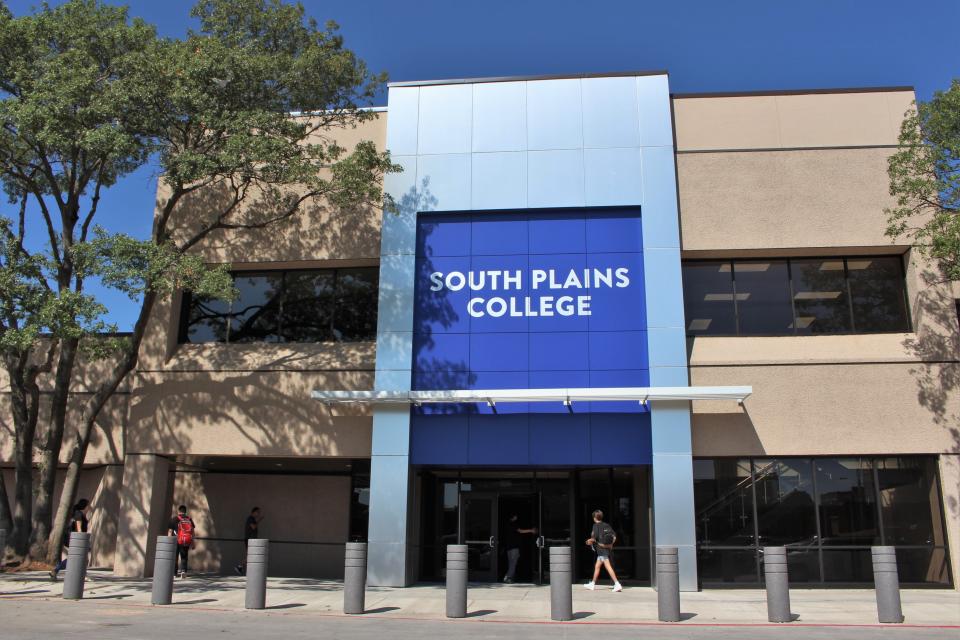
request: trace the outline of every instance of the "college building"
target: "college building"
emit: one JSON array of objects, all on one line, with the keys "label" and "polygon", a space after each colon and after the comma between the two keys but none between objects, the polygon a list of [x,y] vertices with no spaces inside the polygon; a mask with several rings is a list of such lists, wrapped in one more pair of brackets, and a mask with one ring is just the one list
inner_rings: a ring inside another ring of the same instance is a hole
[{"label": "college building", "polygon": [[[960,563],[960,287],[945,282],[918,252],[885,236],[889,158],[914,92],[904,87],[724,94],[671,94],[666,72],[590,76],[486,79],[395,83],[372,121],[332,133],[344,147],[371,139],[404,169],[384,179],[394,207],[342,210],[314,203],[291,223],[265,230],[220,230],[194,248],[209,264],[230,264],[240,297],[230,303],[176,293],[154,309],[137,369],[104,412],[87,460],[80,493],[93,500],[93,564],[127,577],[151,574],[155,543],[179,503],[187,506],[198,528],[191,570],[227,573],[242,558],[244,519],[254,505],[263,509],[262,535],[271,539],[271,575],[340,578],[346,541],[368,541],[369,584],[398,586],[443,580],[446,544],[468,544],[472,581],[503,580],[508,526],[536,530],[522,535],[518,581],[549,582],[548,546],[572,546],[579,579],[588,579],[595,558],[587,545],[591,512],[600,508],[619,536],[613,561],[623,581],[650,585],[654,546],[678,546],[682,589],[761,585],[764,546],[786,546],[793,585],[866,585],[872,583],[871,545],[895,545],[902,585],[956,588]],[[5,416],[0,461],[12,492],[12,426]],[[218,193],[191,194],[180,213],[187,225]],[[102,365],[78,373],[77,404]]]}]

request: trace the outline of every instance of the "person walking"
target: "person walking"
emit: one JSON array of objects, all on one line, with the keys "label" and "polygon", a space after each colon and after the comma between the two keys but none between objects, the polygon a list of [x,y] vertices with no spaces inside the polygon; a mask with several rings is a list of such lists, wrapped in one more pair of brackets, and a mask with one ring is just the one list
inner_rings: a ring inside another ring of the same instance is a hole
[{"label": "person walking", "polygon": [[622,592],[622,587],[618,580],[611,561],[613,547],[616,541],[616,536],[612,527],[607,523],[603,521],[603,511],[596,510],[592,513],[593,521],[591,536],[585,543],[595,551],[597,556],[592,580],[584,585],[587,590],[594,590],[600,574],[601,566],[605,568],[614,583],[613,592]]},{"label": "person walking", "polygon": [[246,519],[244,527],[244,551],[243,556],[239,564],[234,567],[235,572],[239,575],[245,575],[247,550],[250,539],[259,538],[259,524],[263,518],[259,507],[254,507]]},{"label": "person walking", "polygon": [[87,533],[89,523],[87,515],[90,509],[90,504],[89,500],[84,498],[79,500],[73,507],[70,525],[64,533],[61,543],[61,557],[53,568],[49,573],[51,581],[56,582],[60,571],[66,568],[67,564],[67,560],[62,557],[62,549],[69,547],[70,534],[73,532]]},{"label": "person walking", "polygon": [[187,509],[185,505],[178,506],[178,513],[171,520],[168,527],[168,535],[176,536],[177,542],[177,557],[175,561],[175,574],[179,574],[180,579],[185,578],[188,570],[188,556],[189,552],[193,547],[196,530],[193,520],[187,514]]},{"label": "person walking", "polygon": [[514,514],[510,516],[503,538],[503,545],[506,551],[508,567],[504,580],[505,583],[509,584],[514,582],[518,560],[520,555],[520,548],[522,541],[522,536],[526,534],[537,534],[537,528],[520,528],[518,515]]}]

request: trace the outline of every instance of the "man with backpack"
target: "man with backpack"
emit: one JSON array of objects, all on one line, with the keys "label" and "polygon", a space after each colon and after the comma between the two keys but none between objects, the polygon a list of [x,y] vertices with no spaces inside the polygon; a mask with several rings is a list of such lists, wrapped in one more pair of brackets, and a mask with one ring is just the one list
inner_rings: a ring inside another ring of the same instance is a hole
[{"label": "man with backpack", "polygon": [[193,546],[194,537],[196,532],[194,523],[187,513],[186,505],[180,505],[176,516],[170,520],[168,531],[168,535],[176,536],[177,542],[177,557],[175,567],[175,574],[178,574],[181,579],[185,578],[188,568],[188,555],[189,551]]},{"label": "man with backpack", "polygon": [[601,566],[605,567],[607,572],[614,582],[613,592],[622,592],[622,587],[617,578],[610,559],[616,538],[613,528],[607,523],[603,522],[603,511],[597,510],[592,513],[593,521],[591,536],[585,543],[591,547],[597,555],[593,577],[591,581],[584,585],[588,590],[593,590],[600,574]]}]

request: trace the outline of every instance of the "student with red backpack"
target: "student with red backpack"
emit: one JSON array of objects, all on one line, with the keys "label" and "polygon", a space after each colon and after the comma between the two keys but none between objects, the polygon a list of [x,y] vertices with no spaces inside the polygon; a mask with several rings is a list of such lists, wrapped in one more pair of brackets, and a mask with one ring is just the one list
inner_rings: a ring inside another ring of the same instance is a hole
[{"label": "student with red backpack", "polygon": [[175,567],[175,575],[177,572],[182,580],[185,577],[188,570],[188,554],[193,545],[194,538],[196,531],[194,523],[191,518],[187,515],[187,510],[185,505],[180,505],[176,516],[171,519],[168,529],[168,535],[176,536],[177,540],[177,559]]}]

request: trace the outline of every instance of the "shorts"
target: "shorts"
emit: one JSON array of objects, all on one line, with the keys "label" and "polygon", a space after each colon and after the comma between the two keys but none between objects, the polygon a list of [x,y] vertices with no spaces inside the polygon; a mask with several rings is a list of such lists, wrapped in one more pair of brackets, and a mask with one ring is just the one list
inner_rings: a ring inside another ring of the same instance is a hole
[{"label": "shorts", "polygon": [[607,550],[597,551],[597,561],[600,562],[608,561],[610,558],[610,552]]}]

